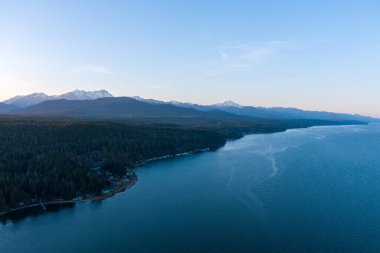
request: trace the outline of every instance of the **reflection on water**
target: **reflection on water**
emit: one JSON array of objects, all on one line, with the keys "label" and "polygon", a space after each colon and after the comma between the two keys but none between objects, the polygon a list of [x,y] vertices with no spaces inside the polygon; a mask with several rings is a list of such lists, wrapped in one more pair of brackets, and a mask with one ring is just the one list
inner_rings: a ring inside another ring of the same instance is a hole
[{"label": "reflection on water", "polygon": [[26,218],[31,217],[36,217],[50,213],[57,212],[67,208],[73,208],[75,205],[75,203],[62,203],[64,204],[45,205],[44,207],[40,206],[34,206],[29,208],[23,209],[18,210],[5,215],[1,216],[0,221],[4,226],[8,222],[16,223],[20,222]]}]

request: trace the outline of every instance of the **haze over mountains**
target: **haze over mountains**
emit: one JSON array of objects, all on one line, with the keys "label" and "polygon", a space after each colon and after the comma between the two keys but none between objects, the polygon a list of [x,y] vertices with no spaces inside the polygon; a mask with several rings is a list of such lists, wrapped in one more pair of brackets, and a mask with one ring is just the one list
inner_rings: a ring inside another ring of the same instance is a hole
[{"label": "haze over mountains", "polygon": [[67,99],[68,100],[88,100],[100,98],[105,97],[113,97],[110,93],[104,90],[94,91],[73,90],[74,91],[59,95],[54,95],[50,96],[43,93],[35,93],[24,96],[17,96],[7,100],[2,103],[16,106],[22,108],[30,106],[49,100]]},{"label": "haze over mountains", "polygon": [[4,113],[9,111],[17,109],[17,107],[13,105],[10,105],[3,103],[0,102],[0,113]]},{"label": "haze over mountains", "polygon": [[229,100],[224,102],[211,105],[203,105],[173,101],[166,102],[152,99],[146,99],[139,97],[133,97],[135,99],[149,103],[156,104],[162,103],[171,104],[180,107],[190,108],[202,111],[218,110],[223,111],[242,116],[246,116],[254,118],[275,119],[307,119],[330,120],[354,120],[366,122],[379,122],[379,119],[373,118],[368,116],[347,114],[329,112],[317,111],[308,111],[300,109],[295,108],[273,107],[269,108],[263,107],[246,106],[240,105],[234,102]]},{"label": "haze over mountains", "polygon": [[22,115],[38,115],[57,116],[76,117],[99,118],[114,118],[137,117],[201,117],[211,119],[232,119],[239,118],[239,116],[234,114],[217,110],[203,111],[196,110],[191,108],[177,107],[170,104],[151,104],[127,97],[107,97],[89,100],[68,100],[64,99],[56,100],[47,100],[36,105],[20,109],[14,111],[15,114]]},{"label": "haze over mountains", "polygon": [[190,117],[213,119],[241,119],[254,118],[276,120],[307,119],[321,120],[340,121],[351,120],[349,121],[378,122],[378,119],[360,115],[356,115],[314,111],[306,111],[294,108],[271,108],[247,106],[240,105],[232,101],[224,101],[226,102],[210,105],[202,105],[173,101],[168,102],[152,99],[146,99],[139,97],[113,97],[110,93],[105,90],[93,91],[86,91],[77,90],[60,95],[49,96],[43,93],[35,93],[24,96],[17,96],[0,103],[0,113],[14,114],[19,115],[38,115],[53,116],[105,118],[120,117]]}]

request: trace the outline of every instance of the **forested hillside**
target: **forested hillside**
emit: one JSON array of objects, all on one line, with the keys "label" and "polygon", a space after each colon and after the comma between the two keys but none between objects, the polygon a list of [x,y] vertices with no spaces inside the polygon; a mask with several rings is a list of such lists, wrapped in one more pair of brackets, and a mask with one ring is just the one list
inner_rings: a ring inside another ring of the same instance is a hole
[{"label": "forested hillside", "polygon": [[[85,122],[75,121],[52,121],[12,119],[0,119],[0,211],[40,201],[46,201],[60,199],[71,199],[79,195],[98,193],[109,183],[106,176],[106,170],[116,173],[126,165],[133,166],[136,162],[146,159],[208,148],[213,149],[223,146],[226,140],[225,136],[218,133],[207,130],[167,126],[131,125],[112,123]],[[105,165],[100,172],[91,169],[97,162]]]}]

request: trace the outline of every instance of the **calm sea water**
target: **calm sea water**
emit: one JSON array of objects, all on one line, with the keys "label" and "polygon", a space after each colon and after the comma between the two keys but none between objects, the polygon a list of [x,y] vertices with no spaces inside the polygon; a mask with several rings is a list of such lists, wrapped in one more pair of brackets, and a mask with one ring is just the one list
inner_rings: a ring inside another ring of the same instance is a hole
[{"label": "calm sea water", "polygon": [[147,165],[137,171],[139,180],[133,188],[113,198],[100,203],[79,204],[72,208],[14,221],[9,221],[0,226],[0,253],[21,252],[40,253],[109,252],[296,252],[380,252],[380,125],[362,126],[316,127],[266,135],[252,135],[229,143],[220,150]]}]

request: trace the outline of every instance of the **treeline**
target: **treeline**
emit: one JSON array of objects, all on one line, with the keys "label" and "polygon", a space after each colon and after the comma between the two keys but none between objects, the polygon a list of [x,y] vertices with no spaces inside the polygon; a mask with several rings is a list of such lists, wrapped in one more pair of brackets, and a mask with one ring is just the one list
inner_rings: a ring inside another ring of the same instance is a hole
[{"label": "treeline", "polygon": [[238,119],[210,119],[198,117],[193,117],[189,118],[183,117],[159,117],[133,116],[135,117],[123,118],[113,118],[108,120],[113,122],[117,122],[125,124],[142,124],[173,125],[182,126],[188,128],[205,128],[220,133],[228,139],[237,139],[242,137],[247,134],[256,134],[280,132],[294,128],[302,128],[314,126],[342,125],[361,124],[367,124],[362,122],[349,120],[335,121],[308,119],[286,119],[280,120],[243,117]]},{"label": "treeline", "polygon": [[[203,129],[185,128],[174,126],[135,124],[121,124],[109,122],[84,122],[67,120],[63,121],[0,118],[0,212],[38,201],[45,201],[61,199],[69,199],[87,194],[97,194],[109,184],[106,171],[116,174],[121,174],[125,165],[133,166],[136,162],[151,158],[208,148],[213,149],[223,146],[227,137],[217,132]],[[101,171],[92,168],[97,164],[104,164]]]}]

